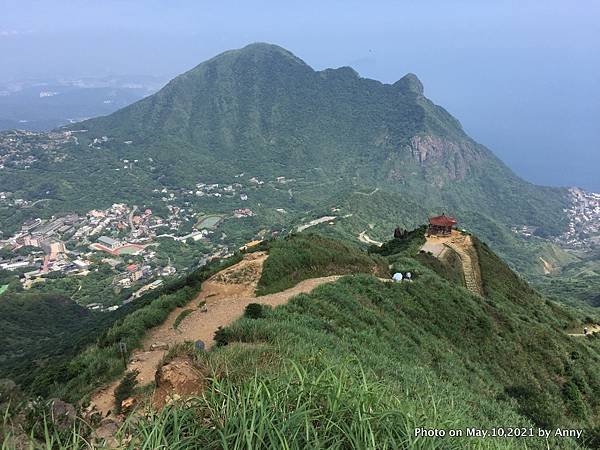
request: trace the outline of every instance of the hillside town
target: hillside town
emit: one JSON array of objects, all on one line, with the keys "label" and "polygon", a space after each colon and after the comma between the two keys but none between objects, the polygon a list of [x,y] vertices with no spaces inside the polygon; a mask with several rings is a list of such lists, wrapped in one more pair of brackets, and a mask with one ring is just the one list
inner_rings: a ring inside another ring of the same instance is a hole
[{"label": "hillside town", "polygon": [[584,251],[593,250],[600,248],[600,193],[587,192],[578,188],[571,188],[569,191],[571,198],[571,207],[565,210],[568,216],[569,220],[568,230],[557,238],[557,242],[565,247]]},{"label": "hillside town", "polygon": [[66,145],[71,144],[78,145],[78,140],[75,131],[57,131],[44,133],[20,130],[7,131],[9,132],[0,133],[0,170],[12,168],[21,170],[28,169],[35,163],[40,161],[57,162],[61,162],[66,156],[63,150]]},{"label": "hillside town", "polygon": [[[569,189],[569,199],[570,203],[569,207],[563,210],[568,220],[567,226],[563,233],[551,239],[561,247],[566,249],[586,252],[593,251],[600,249],[600,193],[588,192],[574,187]],[[537,236],[538,227],[527,225],[512,226],[512,231],[516,234],[525,238],[531,238]]]},{"label": "hillside town", "polygon": [[[258,189],[270,187],[274,189],[294,181],[281,176],[271,180],[263,180],[240,173],[228,183],[200,182],[189,188],[169,188],[153,189],[152,195],[159,203],[160,215],[150,207],[116,203],[105,209],[92,209],[83,214],[72,213],[44,218],[36,217],[25,220],[14,233],[0,230],[0,271],[17,275],[22,289],[38,289],[50,280],[76,278],[81,279],[80,285],[87,283],[87,275],[100,272],[106,274],[100,284],[111,288],[114,293],[129,293],[127,298],[119,301],[112,295],[99,301],[83,302],[88,308],[101,311],[111,311],[162,285],[165,278],[178,275],[205,263],[209,260],[229,255],[239,245],[218,228],[226,220],[242,220],[256,215],[255,210],[248,206],[243,206]],[[27,200],[12,192],[4,191],[0,193],[0,207],[33,212],[36,204],[49,200],[42,198]],[[134,166],[138,161],[123,159],[123,171]],[[199,204],[207,205],[210,210],[229,212],[205,213],[200,211]],[[19,132],[19,139],[24,139],[29,132]],[[276,212],[282,215],[286,211],[279,207]],[[4,291],[8,287],[0,282],[0,286]],[[71,139],[70,135],[64,135],[64,139]]]},{"label": "hillside town", "polygon": [[[148,208],[141,210],[137,207],[124,204],[115,204],[104,210],[90,210],[85,215],[69,214],[44,220],[39,218],[27,220],[15,234],[0,241],[0,248],[9,249],[9,254],[0,254],[0,270],[17,272],[23,288],[27,289],[50,278],[79,276],[84,277],[97,268],[98,264],[108,264],[113,270],[111,284],[118,289],[138,288],[131,295],[130,300],[137,298],[145,292],[160,287],[163,278],[175,275],[181,267],[170,263],[170,256],[165,264],[161,254],[161,239],[171,240],[179,243],[204,241],[203,251],[197,259],[197,266],[212,258],[221,257],[229,253],[227,246],[210,244],[208,239],[221,219],[219,216],[205,216],[192,213],[191,209],[167,206],[168,215],[161,217]],[[181,234],[182,223],[195,221],[189,233]],[[86,305],[92,309],[105,309],[101,303],[95,302]],[[113,310],[119,305],[112,305],[107,310]]]}]

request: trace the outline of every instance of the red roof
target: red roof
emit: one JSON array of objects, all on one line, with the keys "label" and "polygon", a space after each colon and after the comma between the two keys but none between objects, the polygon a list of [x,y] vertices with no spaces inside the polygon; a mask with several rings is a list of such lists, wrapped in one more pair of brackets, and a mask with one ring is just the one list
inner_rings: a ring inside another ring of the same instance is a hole
[{"label": "red roof", "polygon": [[457,224],[457,220],[455,218],[444,215],[440,215],[442,216],[438,216],[429,218],[429,223],[434,226],[451,227]]}]

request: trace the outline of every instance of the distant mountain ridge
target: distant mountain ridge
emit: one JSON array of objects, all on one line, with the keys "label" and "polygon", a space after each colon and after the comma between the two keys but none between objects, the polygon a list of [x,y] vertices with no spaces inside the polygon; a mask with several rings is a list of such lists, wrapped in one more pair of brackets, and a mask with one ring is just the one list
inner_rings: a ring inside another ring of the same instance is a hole
[{"label": "distant mountain ridge", "polygon": [[22,129],[36,131],[48,130],[88,118],[109,114],[154,92],[161,86],[160,81],[151,77],[96,77],[70,80],[56,79],[35,79],[4,83],[0,82],[0,130]]},{"label": "distant mountain ridge", "polygon": [[[351,200],[354,192],[379,189],[380,200],[390,210],[386,216],[393,219],[376,224],[381,231],[399,223],[409,227],[423,222],[429,213],[451,212],[459,216],[461,223],[496,243],[504,257],[513,246],[509,226],[529,224],[545,235],[559,234],[567,224],[563,211],[567,203],[567,190],[535,186],[520,179],[487,149],[467,136],[458,120],[423,96],[423,85],[414,74],[408,74],[392,85],[361,77],[349,67],[316,71],[289,51],[275,45],[256,43],[215,56],[172,80],[158,92],[112,114],[68,126],[67,130],[87,132],[78,134],[78,145],[67,146],[64,161],[0,175],[9,187],[31,197],[45,191],[54,199],[45,206],[61,210],[90,209],[117,201],[150,203],[158,200],[151,195],[154,188],[190,188],[200,181],[231,183],[236,173],[263,178],[285,177],[297,180],[288,198],[288,189],[255,195],[254,209],[282,207],[299,214],[324,210]],[[126,159],[139,161],[134,171],[117,173]],[[201,208],[231,208],[227,202],[208,206],[193,199],[189,202]],[[254,224],[256,231],[270,223]],[[362,226],[369,219],[363,214]]]},{"label": "distant mountain ridge", "polygon": [[[491,170],[525,191],[529,188],[486,149],[469,138],[455,118],[423,96],[423,86],[414,74],[408,74],[392,85],[360,77],[349,67],[316,71],[288,51],[278,46],[258,43],[223,53],[178,76],[157,93],[109,116],[86,121],[72,127],[88,129],[90,134],[103,133],[140,141],[138,146],[146,153],[152,153],[185,174],[190,168],[190,162],[212,166],[212,172],[227,174],[247,168],[247,164],[261,166],[263,172],[287,171],[300,172],[315,167],[359,178],[362,182],[414,184],[409,171],[414,169],[437,189],[455,180],[461,181],[470,176],[487,176]],[[180,148],[167,154],[158,147],[169,138],[176,139]],[[542,190],[564,196],[561,189]],[[370,161],[367,167],[362,165],[366,157]]]},{"label": "distant mountain ridge", "polygon": [[[228,51],[205,62],[171,81],[157,94],[106,117],[83,122],[75,127],[106,132],[125,138],[146,140],[150,137],[161,139],[172,136],[194,145],[195,156],[219,160],[229,157],[228,164],[240,167],[242,161],[259,159],[286,165],[289,171],[320,163],[328,166],[341,159],[374,157],[392,162],[398,150],[409,148],[416,159],[423,163],[444,156],[449,147],[444,142],[418,139],[419,133],[448,135],[459,141],[467,138],[459,123],[444,110],[423,97],[423,86],[414,74],[409,74],[392,85],[362,78],[351,68],[327,69],[318,73],[292,54],[276,45],[252,44],[240,50]],[[451,171],[455,163],[460,167],[455,177],[464,178],[465,172],[460,168],[469,160],[477,159],[478,149],[468,146],[456,145],[451,153],[461,161],[446,161]]]}]

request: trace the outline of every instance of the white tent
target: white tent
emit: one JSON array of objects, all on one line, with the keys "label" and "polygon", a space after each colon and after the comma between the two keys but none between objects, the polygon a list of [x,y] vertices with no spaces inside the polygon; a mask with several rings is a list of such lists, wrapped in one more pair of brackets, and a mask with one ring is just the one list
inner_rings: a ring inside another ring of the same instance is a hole
[{"label": "white tent", "polygon": [[394,274],[393,277],[392,277],[395,282],[401,282],[403,278],[403,277],[402,273],[398,272]]}]

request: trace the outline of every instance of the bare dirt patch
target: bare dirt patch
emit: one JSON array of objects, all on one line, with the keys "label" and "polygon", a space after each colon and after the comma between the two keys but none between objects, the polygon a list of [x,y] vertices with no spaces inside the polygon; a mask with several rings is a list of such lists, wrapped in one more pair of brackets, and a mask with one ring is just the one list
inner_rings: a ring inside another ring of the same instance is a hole
[{"label": "bare dirt patch", "polygon": [[171,402],[190,397],[201,392],[205,384],[206,375],[187,357],[177,357],[166,364],[158,368],[155,376],[156,388],[152,399],[152,403],[155,408],[160,409]]},{"label": "bare dirt patch", "polygon": [[[587,328],[587,334],[592,334],[599,333],[600,331],[600,325],[587,325],[585,328]],[[581,336],[585,336],[584,327],[581,327],[581,328],[570,333],[568,333],[569,336],[573,336],[577,337]]]},{"label": "bare dirt patch", "polygon": [[545,275],[549,275],[550,274],[557,271],[557,269],[551,264],[550,263],[540,256],[539,258],[542,263],[542,265],[543,271]]},{"label": "bare dirt patch", "polygon": [[472,240],[471,236],[462,234],[454,229],[451,234],[447,236],[426,236],[426,243],[422,246],[421,250],[432,253],[437,258],[442,259],[447,249],[451,249],[455,251],[460,258],[463,271],[464,279],[467,289],[477,295],[484,296],[478,256]]},{"label": "bare dirt patch", "polygon": [[362,232],[358,235],[359,242],[360,241],[367,244],[375,245],[379,247],[380,247],[384,244],[382,242],[374,240],[367,235],[366,232],[368,230],[366,230]]}]

